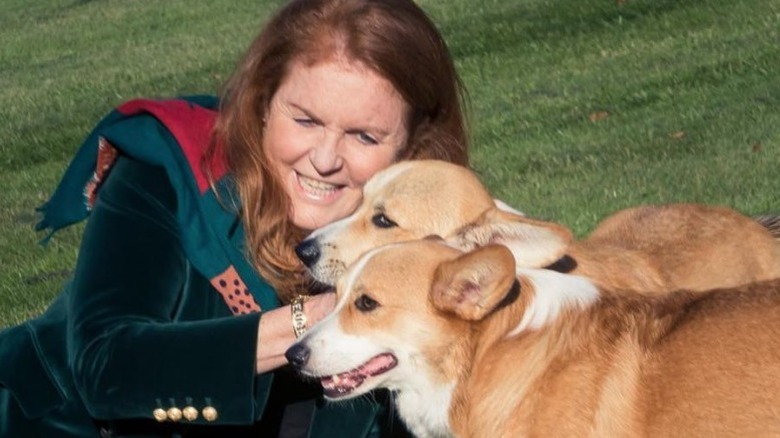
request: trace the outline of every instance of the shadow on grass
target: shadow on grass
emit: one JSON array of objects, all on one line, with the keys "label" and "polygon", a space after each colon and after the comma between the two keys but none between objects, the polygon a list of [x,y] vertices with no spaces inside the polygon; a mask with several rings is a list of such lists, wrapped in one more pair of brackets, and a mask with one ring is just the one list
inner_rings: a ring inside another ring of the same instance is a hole
[{"label": "shadow on grass", "polygon": [[628,0],[621,4],[613,0],[583,1],[550,1],[543,4],[514,4],[498,10],[481,12],[474,15],[462,16],[460,20],[451,22],[442,27],[454,56],[460,58],[485,54],[486,48],[491,52],[498,53],[509,50],[517,50],[522,44],[547,42],[559,44],[563,41],[601,32],[615,26],[640,21],[646,18],[676,13],[680,9],[696,8],[698,3],[704,3],[704,0],[680,1],[675,0],[641,1]]},{"label": "shadow on grass", "polygon": [[25,277],[23,280],[24,284],[29,285],[34,285],[54,281],[56,280],[60,282],[63,280],[70,278],[73,274],[73,270],[67,269],[53,271],[43,272],[36,275]]}]

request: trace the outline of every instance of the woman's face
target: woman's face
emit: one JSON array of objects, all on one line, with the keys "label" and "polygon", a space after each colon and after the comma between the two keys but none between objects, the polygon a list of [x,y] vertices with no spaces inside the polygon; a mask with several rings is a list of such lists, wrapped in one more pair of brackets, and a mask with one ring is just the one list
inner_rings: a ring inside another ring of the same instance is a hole
[{"label": "woman's face", "polygon": [[389,81],[359,64],[340,60],[332,60],[309,65],[299,62],[294,62],[287,76],[274,95],[267,113],[263,146],[267,158],[277,171],[293,207],[292,222],[303,229],[312,230],[346,216],[356,208],[361,200],[363,186],[370,177],[393,162],[405,146],[408,138],[406,118],[410,108]]}]

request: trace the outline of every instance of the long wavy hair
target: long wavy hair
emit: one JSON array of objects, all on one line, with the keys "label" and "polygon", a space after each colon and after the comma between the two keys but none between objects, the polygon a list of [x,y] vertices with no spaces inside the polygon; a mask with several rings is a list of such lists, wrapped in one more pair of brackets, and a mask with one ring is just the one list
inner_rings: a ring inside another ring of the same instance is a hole
[{"label": "long wavy hair", "polygon": [[407,114],[409,139],[398,159],[440,159],[464,165],[468,164],[468,137],[464,110],[465,92],[445,42],[429,17],[411,0],[292,0],[279,10],[253,42],[223,91],[213,141],[206,157],[211,160],[217,154],[222,154],[235,182],[246,239],[246,250],[256,269],[275,289],[284,303],[297,293],[304,293],[309,285],[302,265],[295,255],[294,247],[311,230],[302,230],[291,222],[291,201],[263,150],[264,120],[272,98],[285,79],[294,60],[310,65],[338,57],[369,68],[390,82],[409,105],[411,114]]}]

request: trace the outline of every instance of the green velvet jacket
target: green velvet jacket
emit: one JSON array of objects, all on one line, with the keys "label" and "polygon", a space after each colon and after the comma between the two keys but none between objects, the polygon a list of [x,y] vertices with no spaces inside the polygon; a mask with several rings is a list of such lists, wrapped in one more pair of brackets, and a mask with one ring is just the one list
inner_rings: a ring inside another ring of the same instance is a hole
[{"label": "green velvet jacket", "polygon": [[399,422],[389,419],[381,397],[331,404],[320,401],[318,386],[301,382],[285,369],[261,375],[254,373],[258,323],[263,311],[280,305],[273,290],[257,275],[243,255],[243,227],[234,212],[223,207],[225,199],[230,200],[230,179],[220,162],[208,164],[219,179],[222,204],[208,185],[200,162],[213,123],[215,99],[202,97],[173,101],[134,101],[119,108],[100,123],[81,148],[44,212],[43,228],[56,229],[89,216],[73,279],[42,316],[0,332],[0,436],[276,436],[287,406],[310,403],[315,409],[300,411],[311,426],[299,436],[334,437],[393,436],[405,434]]}]

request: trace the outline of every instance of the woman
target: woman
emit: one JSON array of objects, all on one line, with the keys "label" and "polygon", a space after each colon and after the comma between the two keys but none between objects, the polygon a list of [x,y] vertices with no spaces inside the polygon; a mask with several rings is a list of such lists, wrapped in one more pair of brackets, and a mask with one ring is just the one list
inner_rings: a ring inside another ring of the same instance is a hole
[{"label": "woman", "polygon": [[286,369],[283,353],[302,332],[333,309],[335,299],[331,292],[307,297],[306,279],[292,249],[306,232],[351,213],[360,200],[362,186],[371,175],[399,159],[437,158],[467,164],[466,137],[461,106],[461,88],[446,46],[430,20],[411,0],[299,0],[288,3],[272,18],[250,48],[220,100],[198,97],[168,101],[134,100],[119,107],[99,124],[79,151],[51,200],[45,205],[41,228],[57,229],[89,216],[73,280],[42,316],[0,334],[0,436],[88,437],[93,436],[385,436],[400,432],[401,424],[388,419],[380,397],[351,404],[322,404],[318,386],[297,381]]}]

